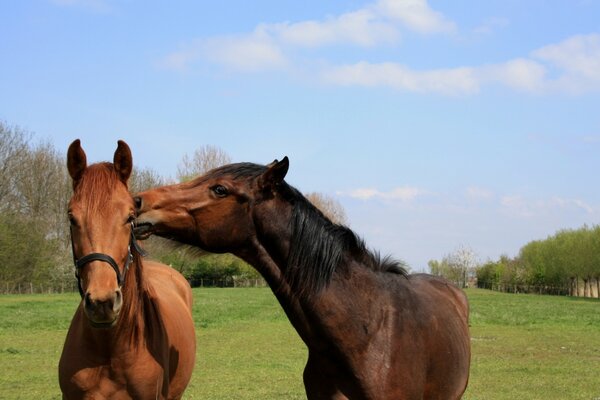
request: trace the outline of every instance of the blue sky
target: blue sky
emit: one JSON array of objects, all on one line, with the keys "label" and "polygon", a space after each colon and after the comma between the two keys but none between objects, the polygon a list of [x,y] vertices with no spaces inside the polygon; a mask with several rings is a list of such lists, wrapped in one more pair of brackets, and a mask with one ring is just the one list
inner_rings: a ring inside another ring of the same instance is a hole
[{"label": "blue sky", "polygon": [[600,222],[600,191],[597,177],[600,164],[600,1],[459,1],[391,0],[163,2],[127,0],[25,0],[0,2],[0,120],[35,133],[37,139],[49,139],[63,152],[73,139],[80,137],[91,161],[110,159],[119,138],[131,145],[136,165],[173,177],[183,155],[206,143],[221,147],[236,161],[267,163],[288,154],[292,163],[287,181],[305,192],[318,191],[334,197],[345,207],[351,227],[376,249],[406,260],[416,270],[424,270],[429,259],[438,259],[462,246],[471,247],[482,261],[505,254],[514,256],[527,241],[546,237],[557,230]]}]

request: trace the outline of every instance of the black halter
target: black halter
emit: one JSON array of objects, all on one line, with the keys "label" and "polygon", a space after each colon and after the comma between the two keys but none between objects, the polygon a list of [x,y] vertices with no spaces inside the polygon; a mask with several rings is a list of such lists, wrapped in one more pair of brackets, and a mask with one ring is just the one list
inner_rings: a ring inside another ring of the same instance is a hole
[{"label": "black halter", "polygon": [[77,279],[78,287],[81,297],[84,298],[84,293],[81,284],[81,280],[79,272],[85,265],[92,261],[102,261],[108,263],[114,270],[117,276],[118,285],[120,289],[124,285],[127,272],[130,265],[133,260],[133,254],[131,250],[132,247],[140,256],[145,256],[146,252],[139,246],[136,240],[133,229],[134,227],[132,221],[131,228],[130,241],[128,245],[128,253],[123,270],[123,274],[121,274],[118,264],[111,256],[103,253],[91,253],[84,256],[79,259],[75,258],[72,230],[71,231],[71,240],[74,264],[75,266],[75,275]]}]

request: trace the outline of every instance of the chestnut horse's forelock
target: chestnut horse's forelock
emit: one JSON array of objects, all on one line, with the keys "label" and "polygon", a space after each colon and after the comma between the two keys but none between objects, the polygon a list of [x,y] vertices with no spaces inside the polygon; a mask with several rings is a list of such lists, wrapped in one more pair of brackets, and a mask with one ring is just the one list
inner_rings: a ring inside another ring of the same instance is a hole
[{"label": "chestnut horse's forelock", "polygon": [[73,201],[82,203],[82,205],[89,213],[105,215],[111,211],[106,205],[110,200],[116,186],[121,183],[125,185],[119,178],[113,164],[106,162],[90,165],[85,171],[74,190],[73,197]]}]

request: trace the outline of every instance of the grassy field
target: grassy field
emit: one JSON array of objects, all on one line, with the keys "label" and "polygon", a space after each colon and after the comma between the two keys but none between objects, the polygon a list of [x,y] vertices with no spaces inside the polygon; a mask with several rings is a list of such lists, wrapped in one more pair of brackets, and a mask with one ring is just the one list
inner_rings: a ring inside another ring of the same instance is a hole
[{"label": "grassy field", "polygon": [[[503,294],[479,290],[468,290],[471,306],[472,363],[470,383],[464,399],[581,399],[590,400],[600,398],[600,301],[546,296]],[[195,289],[195,319],[198,338],[197,366],[185,399],[303,399],[302,371],[306,358],[306,350],[287,320],[269,289]],[[80,296],[74,293],[61,295],[26,295],[0,296],[0,399],[61,399],[57,378],[57,365],[67,328]]]}]

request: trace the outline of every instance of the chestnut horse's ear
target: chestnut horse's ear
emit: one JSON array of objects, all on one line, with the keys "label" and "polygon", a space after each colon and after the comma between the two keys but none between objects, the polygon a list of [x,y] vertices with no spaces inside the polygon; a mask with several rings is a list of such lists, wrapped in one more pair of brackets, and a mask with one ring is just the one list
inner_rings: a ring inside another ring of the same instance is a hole
[{"label": "chestnut horse's ear", "polygon": [[87,160],[86,155],[81,146],[80,139],[76,139],[76,140],[72,142],[68,149],[67,156],[67,167],[70,175],[73,181],[73,187],[75,187],[81,178],[83,173],[87,166]]},{"label": "chestnut horse's ear", "polygon": [[132,155],[129,147],[124,141],[120,140],[118,142],[118,146],[115,152],[113,162],[114,167],[120,180],[126,185],[129,178],[131,174],[133,166],[132,163]]},{"label": "chestnut horse's ear", "polygon": [[274,160],[273,162],[267,165],[268,169],[259,177],[258,183],[261,190],[271,190],[275,188],[282,183],[288,171],[289,167],[289,160],[286,155],[281,161]]}]

